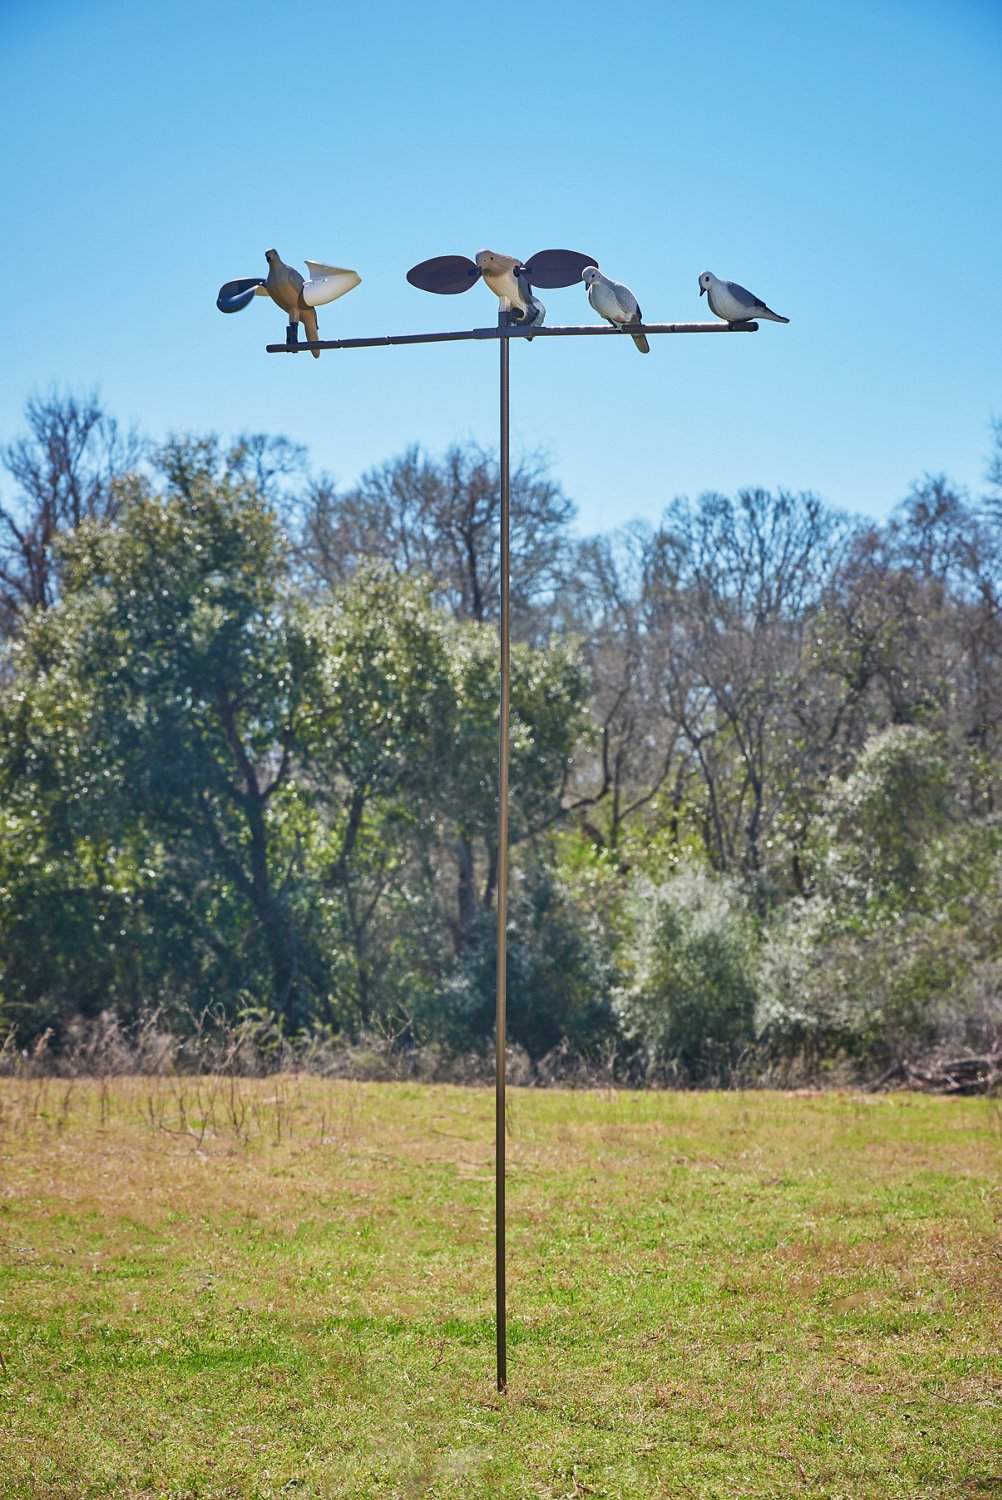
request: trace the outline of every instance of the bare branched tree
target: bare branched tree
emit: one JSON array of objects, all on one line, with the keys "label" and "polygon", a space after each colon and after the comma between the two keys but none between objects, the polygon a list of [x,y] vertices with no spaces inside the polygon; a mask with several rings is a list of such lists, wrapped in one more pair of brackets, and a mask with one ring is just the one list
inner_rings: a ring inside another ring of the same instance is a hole
[{"label": "bare branched tree", "polygon": [[992,422],[993,445],[986,472],[986,477],[993,493],[988,497],[988,503],[996,518],[1002,518],[1002,417],[995,417]]},{"label": "bare branched tree", "polygon": [[308,483],[309,461],[307,448],[283,436],[255,433],[240,435],[227,454],[227,467],[232,476],[252,483],[264,499],[280,511],[295,503],[301,491],[305,491]]},{"label": "bare branched tree", "polygon": [[[303,564],[316,581],[330,586],[347,580],[363,560],[380,559],[402,574],[422,575],[431,580],[437,602],[460,620],[495,621],[498,617],[500,481],[495,455],[473,445],[451,447],[439,460],[427,456],[417,447],[366,474],[357,486],[342,493],[327,479],[313,486],[300,542]],[[555,592],[563,579],[568,550],[567,529],[574,507],[539,459],[527,458],[516,464],[511,474],[512,632],[521,639],[540,639],[549,634],[555,606]]]},{"label": "bare branched tree", "polygon": [[824,582],[849,533],[848,522],[812,494],[771,493],[757,489],[741,491],[735,499],[714,494],[703,495],[695,506],[678,500],[669,509],[648,553],[646,591],[649,632],[662,640],[660,695],[667,713],[679,725],[699,769],[703,785],[704,842],[717,867],[757,871],[763,863],[763,841],[777,830],[790,780],[789,749],[810,663],[804,640],[820,608]]},{"label": "bare branched tree", "polygon": [[86,519],[112,520],[120,502],[120,482],[140,463],[144,447],[134,431],[122,435],[116,421],[104,413],[95,396],[78,397],[53,393],[44,398],[32,398],[26,405],[27,434],[0,449],[0,462],[13,484],[13,496],[0,502],[0,631],[9,635],[24,612],[49,607],[59,594],[59,569],[54,544],[59,533],[76,529]]},{"label": "bare branched tree", "polygon": [[578,546],[573,585],[564,596],[567,625],[581,638],[591,680],[591,715],[595,730],[594,741],[579,750],[569,791],[573,796],[570,807],[593,842],[623,857],[622,840],[630,826],[649,815],[653,800],[668,793],[674,812],[674,830],[677,835],[677,812],[689,773],[689,759],[677,717],[667,713],[656,689],[662,678],[661,657],[665,642],[648,628],[645,598],[645,562],[651,543],[650,528],[638,523],[613,536],[592,537]]}]

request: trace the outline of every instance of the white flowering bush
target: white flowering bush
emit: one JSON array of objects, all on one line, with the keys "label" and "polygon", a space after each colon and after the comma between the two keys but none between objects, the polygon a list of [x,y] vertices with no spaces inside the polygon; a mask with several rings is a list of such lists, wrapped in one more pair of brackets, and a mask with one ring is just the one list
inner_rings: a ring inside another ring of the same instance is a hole
[{"label": "white flowering bush", "polygon": [[662,885],[645,878],[637,880],[627,908],[628,947],[623,961],[628,975],[617,993],[616,1004],[625,1037],[638,1049],[649,1072],[673,1075],[681,1081],[727,1084],[741,1056],[753,1041],[756,999],[756,933],[739,883],[689,865]]}]

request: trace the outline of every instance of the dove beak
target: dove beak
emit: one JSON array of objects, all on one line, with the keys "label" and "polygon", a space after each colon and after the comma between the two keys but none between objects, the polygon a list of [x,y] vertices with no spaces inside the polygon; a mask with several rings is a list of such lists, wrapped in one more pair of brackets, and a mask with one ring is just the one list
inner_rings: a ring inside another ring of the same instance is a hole
[{"label": "dove beak", "polygon": [[705,287],[700,287],[700,291],[699,294],[701,298],[705,293],[706,289]]}]

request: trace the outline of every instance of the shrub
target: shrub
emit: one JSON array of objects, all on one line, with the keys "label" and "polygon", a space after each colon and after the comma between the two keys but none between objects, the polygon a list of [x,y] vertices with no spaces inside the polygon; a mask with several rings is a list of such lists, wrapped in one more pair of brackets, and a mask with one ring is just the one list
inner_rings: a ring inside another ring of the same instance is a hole
[{"label": "shrub", "polygon": [[[548,872],[535,871],[510,901],[507,953],[507,1034],[512,1046],[522,1046],[534,1062],[564,1044],[581,1057],[595,1056],[616,1035],[617,1025],[611,999],[612,981],[610,963],[600,941]],[[496,919],[486,911],[477,923],[473,941],[444,980],[434,1001],[435,1014],[424,1018],[434,1032],[441,1031],[456,1050],[487,1047],[494,1035],[496,983]]]},{"label": "shrub", "polygon": [[647,1070],[674,1075],[680,1082],[727,1084],[740,1057],[753,1040],[757,992],[755,935],[741,888],[735,880],[689,867],[659,887],[645,880],[638,882],[632,900],[633,977],[620,991],[618,1003],[624,1029],[634,1043]]}]

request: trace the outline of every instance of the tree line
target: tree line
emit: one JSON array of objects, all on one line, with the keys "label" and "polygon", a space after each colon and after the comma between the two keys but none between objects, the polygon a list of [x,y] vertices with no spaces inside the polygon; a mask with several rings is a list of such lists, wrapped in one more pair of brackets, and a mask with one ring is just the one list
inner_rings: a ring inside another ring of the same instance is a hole
[{"label": "tree line", "polygon": [[[127,1024],[155,1014],[180,1033],[198,1018],[265,1014],[285,1031],[351,1039],[379,1029],[403,1047],[482,1055],[491,1048],[496,884],[498,473],[494,455],[467,444],[433,457],[414,447],[346,488],[311,472],[307,453],[279,436],[179,437],[157,446],[121,429],[96,400],[55,394],[28,402],[24,433],[3,447],[0,529],[0,1024],[26,1046],[45,1032],[59,1042],[108,1011]],[[983,496],[968,497],[943,477],[925,477],[882,525],[848,516],[811,494],[751,490],[672,501],[659,522],[583,539],[573,531],[573,505],[543,464],[523,459],[512,478],[512,878],[509,1031],[530,1060],[603,1057],[624,1078],[694,1082],[868,1074],[945,1050],[999,1048],[1002,867],[998,806],[1002,707],[1002,432],[998,428]]]}]

